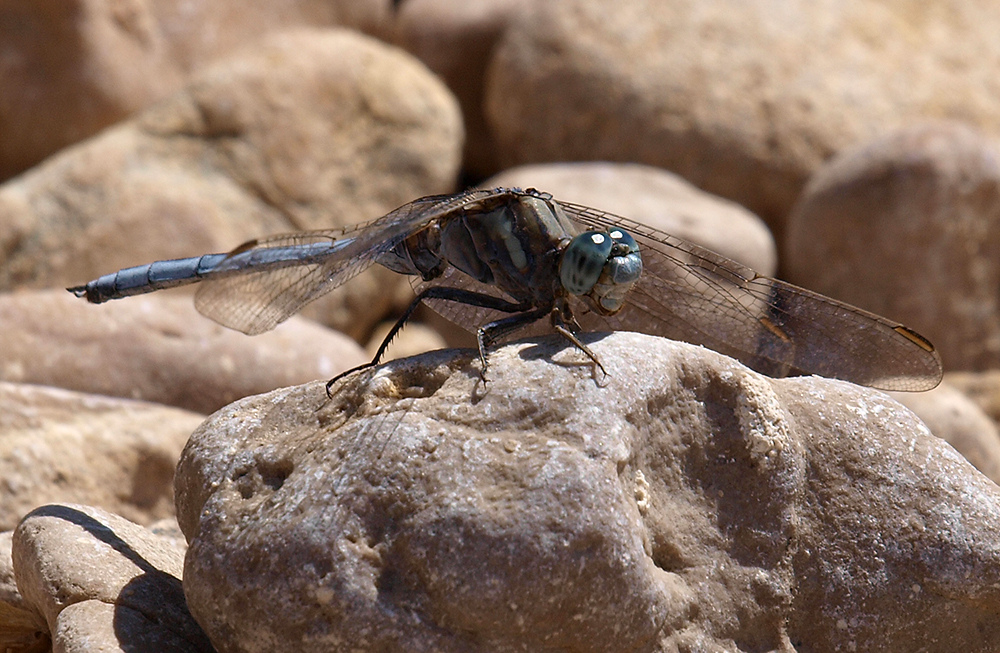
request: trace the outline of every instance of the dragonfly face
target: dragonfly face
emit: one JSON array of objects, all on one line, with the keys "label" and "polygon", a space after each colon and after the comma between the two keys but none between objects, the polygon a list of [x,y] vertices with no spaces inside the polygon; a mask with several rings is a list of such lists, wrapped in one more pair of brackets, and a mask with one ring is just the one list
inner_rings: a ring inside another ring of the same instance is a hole
[{"label": "dragonfly face", "polygon": [[573,238],[563,252],[559,267],[560,277],[563,287],[571,294],[585,297],[593,310],[605,315],[614,315],[624,306],[627,293],[639,278],[642,272],[642,261],[636,240],[620,228],[603,231],[587,231]]},{"label": "dragonfly face", "polygon": [[310,302],[374,264],[420,278],[417,297],[391,331],[372,364],[380,360],[386,346],[419,303],[424,302],[453,321],[477,333],[484,367],[490,345],[548,316],[553,328],[597,361],[596,357],[573,335],[573,330],[632,330],[700,344],[732,356],[768,375],[817,374],[890,390],[925,390],[936,386],[942,374],[940,358],[928,340],[901,324],[753,271],[725,257],[642,224],[592,208],[559,201],[540,191],[499,188],[420,198],[372,222],[343,229],[304,232],[251,241],[228,253],[157,262],[116,272],[69,290],[95,303],[187,283],[203,282],[194,302],[201,313],[226,326],[251,334],[269,330]]}]

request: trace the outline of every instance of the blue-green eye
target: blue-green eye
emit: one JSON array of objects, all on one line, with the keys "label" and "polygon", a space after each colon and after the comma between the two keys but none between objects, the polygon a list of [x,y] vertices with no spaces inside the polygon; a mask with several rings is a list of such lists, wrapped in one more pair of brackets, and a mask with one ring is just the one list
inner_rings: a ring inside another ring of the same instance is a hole
[{"label": "blue-green eye", "polygon": [[560,264],[560,277],[563,287],[572,295],[583,295],[590,291],[597,282],[610,255],[615,242],[608,233],[596,231],[587,231],[573,238],[564,251]]},{"label": "blue-green eye", "polygon": [[639,251],[638,245],[634,238],[627,232],[617,228],[611,230],[609,233],[613,241],[613,248],[611,254],[613,256],[622,256]]}]

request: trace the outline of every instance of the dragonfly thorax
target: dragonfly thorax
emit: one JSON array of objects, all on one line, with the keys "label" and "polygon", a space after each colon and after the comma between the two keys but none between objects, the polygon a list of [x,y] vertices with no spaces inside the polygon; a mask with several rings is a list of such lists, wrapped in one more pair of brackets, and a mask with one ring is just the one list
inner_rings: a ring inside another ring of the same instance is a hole
[{"label": "dragonfly thorax", "polygon": [[605,315],[616,313],[624,304],[626,294],[642,274],[642,262],[636,241],[626,232],[620,229],[602,231],[587,231],[574,237],[565,248],[559,264],[559,273],[561,282],[566,291],[573,295],[584,296],[595,310]]}]

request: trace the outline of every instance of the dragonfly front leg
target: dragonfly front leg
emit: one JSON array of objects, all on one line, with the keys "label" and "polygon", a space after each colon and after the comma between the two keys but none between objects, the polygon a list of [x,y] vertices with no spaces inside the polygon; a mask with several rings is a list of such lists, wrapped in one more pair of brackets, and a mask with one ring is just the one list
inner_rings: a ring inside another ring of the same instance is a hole
[{"label": "dragonfly front leg", "polygon": [[[511,313],[523,313],[531,308],[531,304],[513,302],[492,295],[443,286],[433,286],[423,290],[414,298],[386,336],[371,361],[341,373],[327,382],[326,389],[329,396],[332,385],[342,378],[352,373],[378,365],[389,346],[420,304],[426,299],[441,299]],[[481,329],[477,332],[481,358],[483,362],[485,375],[485,355]],[[548,312],[547,308],[542,315]]]},{"label": "dragonfly front leg", "polygon": [[563,337],[583,352],[601,371],[605,376],[608,376],[607,372],[595,353],[577,337],[574,331],[581,329],[577,322],[567,306],[562,310],[558,307],[551,309],[551,317],[553,329]]}]

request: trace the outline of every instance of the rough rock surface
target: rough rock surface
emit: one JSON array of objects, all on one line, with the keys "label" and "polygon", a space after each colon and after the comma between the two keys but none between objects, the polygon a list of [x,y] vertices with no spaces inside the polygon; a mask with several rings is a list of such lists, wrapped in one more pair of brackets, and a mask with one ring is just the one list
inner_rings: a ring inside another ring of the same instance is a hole
[{"label": "rough rock surface", "polygon": [[729,257],[765,275],[773,275],[777,268],[777,254],[774,240],[762,220],[739,205],[700,190],[673,173],[645,165],[599,162],[529,165],[506,170],[482,183],[482,187],[502,186],[533,187],[550,193],[557,199],[606,210],[659,229],[674,236],[685,239]]},{"label": "rough rock surface", "polygon": [[629,160],[671,169],[707,191],[736,200],[768,221],[781,241],[781,223],[812,171],[837,150],[921,117],[958,118],[997,134],[1000,54],[1000,14],[990,0],[918,3],[907,0],[868,0],[846,3],[835,0],[756,0],[748,3],[723,0],[632,0],[616,3],[590,0],[539,3],[507,28],[489,70],[485,110],[505,165],[544,161],[589,160]]},{"label": "rough rock surface", "polygon": [[499,349],[490,358],[489,382],[483,386],[473,352],[440,352],[346,378],[330,400],[317,383],[238,401],[210,418],[188,442],[176,475],[178,522],[190,542],[183,585],[192,613],[221,650],[262,651],[293,647],[299,650],[461,651],[568,650],[581,651],[994,651],[1000,638],[1000,542],[1000,490],[906,410],[882,393],[816,377],[773,381],[708,350],[636,334],[586,337],[611,375],[603,378],[581,354],[558,339],[524,342]]},{"label": "rough rock surface", "polygon": [[0,530],[12,529],[27,512],[42,504],[63,501],[84,502],[106,508],[134,520],[147,523],[173,514],[172,480],[176,462],[188,437],[204,418],[200,415],[160,405],[89,395],[41,386],[0,382]]},{"label": "rough rock surface", "polygon": [[190,296],[159,293],[94,306],[62,290],[0,292],[0,380],[57,386],[83,392],[152,401],[207,414],[239,398],[285,386],[329,378],[371,359],[357,344],[345,336],[301,317],[294,317],[271,332],[252,337],[224,328],[197,313]]},{"label": "rough rock surface", "polygon": [[[156,260],[228,251],[247,240],[281,232],[349,225],[375,218],[419,196],[453,189],[462,143],[462,129],[457,104],[443,84],[409,54],[375,40],[343,30],[284,32],[202,71],[179,92],[134,118],[50,159],[0,188],[0,288],[72,286],[120,268]],[[335,291],[324,320],[357,338],[365,337],[393,300],[392,285],[406,283],[390,272],[383,270]]]},{"label": "rough rock surface", "polygon": [[842,152],[821,169],[810,182],[789,218],[783,263],[790,281],[905,323],[931,340],[940,352],[946,367],[951,370],[982,370],[1000,365],[1000,198],[1000,148],[980,132],[959,124],[934,122],[901,129]]},{"label": "rough rock surface", "polygon": [[12,558],[17,584],[25,603],[43,616],[55,650],[70,653],[100,651],[160,651],[172,653],[215,651],[206,636],[187,610],[180,579],[185,549],[170,538],[164,538],[118,516],[93,507],[68,504],[41,506],[26,517],[14,532]]},{"label": "rough rock surface", "polygon": [[250,3],[234,0],[194,3],[183,0],[118,0],[63,0],[54,3],[14,1],[0,2],[0,132],[0,181],[37,163],[51,153],[91,135],[177,89],[192,70],[268,32],[297,25],[348,25],[376,31],[389,17],[389,0],[285,0],[279,3]]}]

